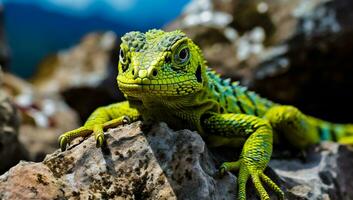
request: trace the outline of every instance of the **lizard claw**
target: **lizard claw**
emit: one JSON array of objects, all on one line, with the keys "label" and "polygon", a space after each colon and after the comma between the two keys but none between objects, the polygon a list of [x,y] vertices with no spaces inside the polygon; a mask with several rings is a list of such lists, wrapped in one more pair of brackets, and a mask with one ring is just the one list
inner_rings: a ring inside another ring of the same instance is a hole
[{"label": "lizard claw", "polygon": [[218,172],[220,177],[223,177],[227,171],[228,171],[226,166],[223,164],[222,164],[219,169]]},{"label": "lizard claw", "polygon": [[98,148],[102,146],[104,141],[104,135],[102,134],[103,135],[98,135],[96,138],[96,147]]},{"label": "lizard claw", "polygon": [[278,198],[278,199],[283,200],[284,198],[284,194],[280,187],[275,183],[266,175],[263,172],[263,170],[254,168],[253,166],[249,165],[246,163],[241,163],[240,165],[238,179],[238,198],[241,199],[246,199],[246,184],[249,178],[251,179],[255,187],[255,188],[259,195],[262,200],[268,200],[270,199],[269,195],[265,189],[263,185],[267,185],[270,189],[274,191]]},{"label": "lizard claw", "polygon": [[62,152],[65,151],[68,144],[68,140],[65,134],[64,134],[60,136],[58,140],[59,140],[59,144]]},{"label": "lizard claw", "polygon": [[74,138],[88,135],[89,134],[93,131],[85,127],[80,127],[80,128],[67,132],[66,132],[60,136],[58,140],[59,140],[59,144],[62,151],[65,151],[67,146]]},{"label": "lizard claw", "polygon": [[98,124],[93,127],[94,136],[95,134],[96,146],[97,148],[102,146],[104,141],[104,135],[103,126]]},{"label": "lizard claw", "polygon": [[235,162],[225,162],[220,166],[219,171],[220,175],[222,176],[228,171],[238,171],[239,169],[238,183],[239,181],[239,189],[238,187],[239,193],[238,198],[241,199],[245,199],[246,197],[246,183],[249,177],[252,179],[256,189],[259,193],[261,197],[261,199],[269,199],[269,196],[263,186],[263,183],[270,187],[277,195],[279,199],[283,199],[284,198],[284,194],[280,188],[268,177],[261,171],[263,170],[248,170],[251,169],[251,164],[250,166],[245,163],[241,162],[241,160],[239,160]]},{"label": "lizard claw", "polygon": [[235,161],[237,162],[224,162],[219,168],[217,176],[218,175],[221,179],[224,175],[225,177],[226,172],[235,171],[239,170],[239,167],[240,161]]},{"label": "lizard claw", "polygon": [[132,123],[131,122],[131,120],[128,116],[124,116],[122,121],[123,125],[128,124]]}]

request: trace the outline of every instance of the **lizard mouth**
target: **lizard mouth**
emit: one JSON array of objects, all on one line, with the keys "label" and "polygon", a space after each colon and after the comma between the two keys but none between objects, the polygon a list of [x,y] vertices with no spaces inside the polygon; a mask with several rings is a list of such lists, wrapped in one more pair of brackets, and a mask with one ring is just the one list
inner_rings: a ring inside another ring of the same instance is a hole
[{"label": "lizard mouth", "polygon": [[196,80],[190,79],[192,80],[186,80],[182,82],[175,83],[161,84],[153,84],[139,83],[133,82],[135,83],[129,83],[118,80],[118,84],[121,91],[127,95],[136,96],[146,95],[159,96],[177,96],[186,95],[194,92],[199,90],[197,84]]}]

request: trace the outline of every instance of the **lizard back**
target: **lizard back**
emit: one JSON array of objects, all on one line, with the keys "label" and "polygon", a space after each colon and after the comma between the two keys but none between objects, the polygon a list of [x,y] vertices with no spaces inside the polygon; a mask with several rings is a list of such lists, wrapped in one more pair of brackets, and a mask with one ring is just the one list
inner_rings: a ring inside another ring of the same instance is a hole
[{"label": "lizard back", "polygon": [[261,117],[265,114],[267,110],[276,104],[271,101],[261,97],[257,94],[255,92],[249,91],[246,87],[239,85],[239,82],[231,82],[230,79],[224,79],[220,78],[219,74],[211,70],[207,70],[207,74],[209,83],[208,88],[209,94],[209,98],[216,100],[220,105],[220,113],[239,113],[258,116]]}]

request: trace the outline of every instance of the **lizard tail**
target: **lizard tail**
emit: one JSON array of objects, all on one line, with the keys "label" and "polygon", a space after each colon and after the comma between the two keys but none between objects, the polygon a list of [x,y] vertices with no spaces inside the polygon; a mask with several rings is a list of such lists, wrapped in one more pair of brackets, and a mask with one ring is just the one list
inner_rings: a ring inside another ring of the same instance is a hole
[{"label": "lizard tail", "polygon": [[353,124],[337,124],[319,120],[317,124],[317,128],[321,141],[332,141],[337,142],[343,144],[348,144],[353,145]]}]

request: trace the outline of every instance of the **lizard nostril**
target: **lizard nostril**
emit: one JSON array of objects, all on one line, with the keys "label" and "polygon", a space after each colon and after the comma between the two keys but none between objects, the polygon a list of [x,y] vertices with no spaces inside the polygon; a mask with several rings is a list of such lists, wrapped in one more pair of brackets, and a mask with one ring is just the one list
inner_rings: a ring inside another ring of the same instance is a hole
[{"label": "lizard nostril", "polygon": [[158,75],[158,73],[157,69],[153,69],[152,74],[154,77]]},{"label": "lizard nostril", "polygon": [[132,75],[135,75],[135,71],[136,70],[132,69]]}]

